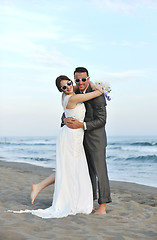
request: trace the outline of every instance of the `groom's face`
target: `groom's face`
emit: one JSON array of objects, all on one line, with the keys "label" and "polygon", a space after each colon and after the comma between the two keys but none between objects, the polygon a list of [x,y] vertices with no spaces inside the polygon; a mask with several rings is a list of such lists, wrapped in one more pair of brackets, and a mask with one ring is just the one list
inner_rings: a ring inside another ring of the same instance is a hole
[{"label": "groom's face", "polygon": [[[76,82],[77,87],[83,92],[88,86],[89,85],[90,77],[88,77],[86,72],[83,72],[79,73],[81,72],[76,72],[74,78],[77,79],[81,79],[78,83]],[[84,78],[88,79],[84,82],[81,80]]]}]

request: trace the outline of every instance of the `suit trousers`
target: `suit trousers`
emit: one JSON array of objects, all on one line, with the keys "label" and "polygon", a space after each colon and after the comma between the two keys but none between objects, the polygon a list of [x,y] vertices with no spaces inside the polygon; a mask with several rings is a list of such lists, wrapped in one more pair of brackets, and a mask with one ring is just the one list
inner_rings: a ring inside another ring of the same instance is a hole
[{"label": "suit trousers", "polygon": [[[99,195],[98,202],[99,204],[106,203],[108,203],[112,201],[110,195],[110,189],[108,175],[107,171],[106,158],[106,148],[99,149],[98,151],[92,151],[88,149],[84,146],[85,151],[88,165],[90,177],[91,179],[93,190],[93,198],[94,200],[97,199],[97,182],[98,184]],[[97,181],[98,178],[98,183]]]}]

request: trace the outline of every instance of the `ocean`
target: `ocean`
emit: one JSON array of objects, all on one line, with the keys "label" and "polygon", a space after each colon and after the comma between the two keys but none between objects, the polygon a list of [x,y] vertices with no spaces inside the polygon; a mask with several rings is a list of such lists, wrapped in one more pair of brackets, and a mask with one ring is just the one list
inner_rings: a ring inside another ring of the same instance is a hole
[{"label": "ocean", "polygon": [[[157,137],[108,137],[107,156],[107,162],[109,178],[110,180],[130,182],[156,187],[157,187]],[[56,154],[56,136],[52,137],[0,137],[0,158],[4,161],[10,162],[14,162],[27,163],[48,168],[55,168]]]}]

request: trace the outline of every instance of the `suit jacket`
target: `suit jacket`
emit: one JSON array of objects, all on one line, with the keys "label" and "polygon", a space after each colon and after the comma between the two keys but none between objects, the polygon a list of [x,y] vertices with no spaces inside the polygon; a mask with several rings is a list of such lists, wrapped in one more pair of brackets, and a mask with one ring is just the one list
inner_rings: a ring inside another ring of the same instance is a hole
[{"label": "suit jacket", "polygon": [[[91,151],[100,151],[98,150],[104,148],[107,146],[107,142],[105,129],[106,119],[106,102],[104,94],[102,94],[102,95],[96,98],[94,98],[85,102],[84,102],[86,109],[85,119],[84,120],[86,123],[87,130],[85,130],[84,137],[84,147],[90,150]],[[86,91],[88,94],[88,92],[92,92],[90,85],[89,85]],[[62,121],[65,117],[65,116],[63,113],[62,117]],[[76,93],[76,94],[80,93],[79,89]]]}]

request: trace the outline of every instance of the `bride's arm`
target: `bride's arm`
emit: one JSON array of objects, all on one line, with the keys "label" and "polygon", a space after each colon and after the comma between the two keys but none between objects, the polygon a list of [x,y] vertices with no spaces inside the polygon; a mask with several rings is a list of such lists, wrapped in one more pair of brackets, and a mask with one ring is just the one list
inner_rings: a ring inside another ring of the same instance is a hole
[{"label": "bride's arm", "polygon": [[97,97],[101,95],[102,95],[103,90],[101,86],[98,86],[96,90],[95,91],[83,94],[78,94],[71,96],[68,103],[67,108],[71,108],[75,107],[76,104],[80,102],[84,102]]},{"label": "bride's arm", "polygon": [[91,81],[89,81],[90,86],[93,91],[95,91],[97,88],[97,86]]}]

